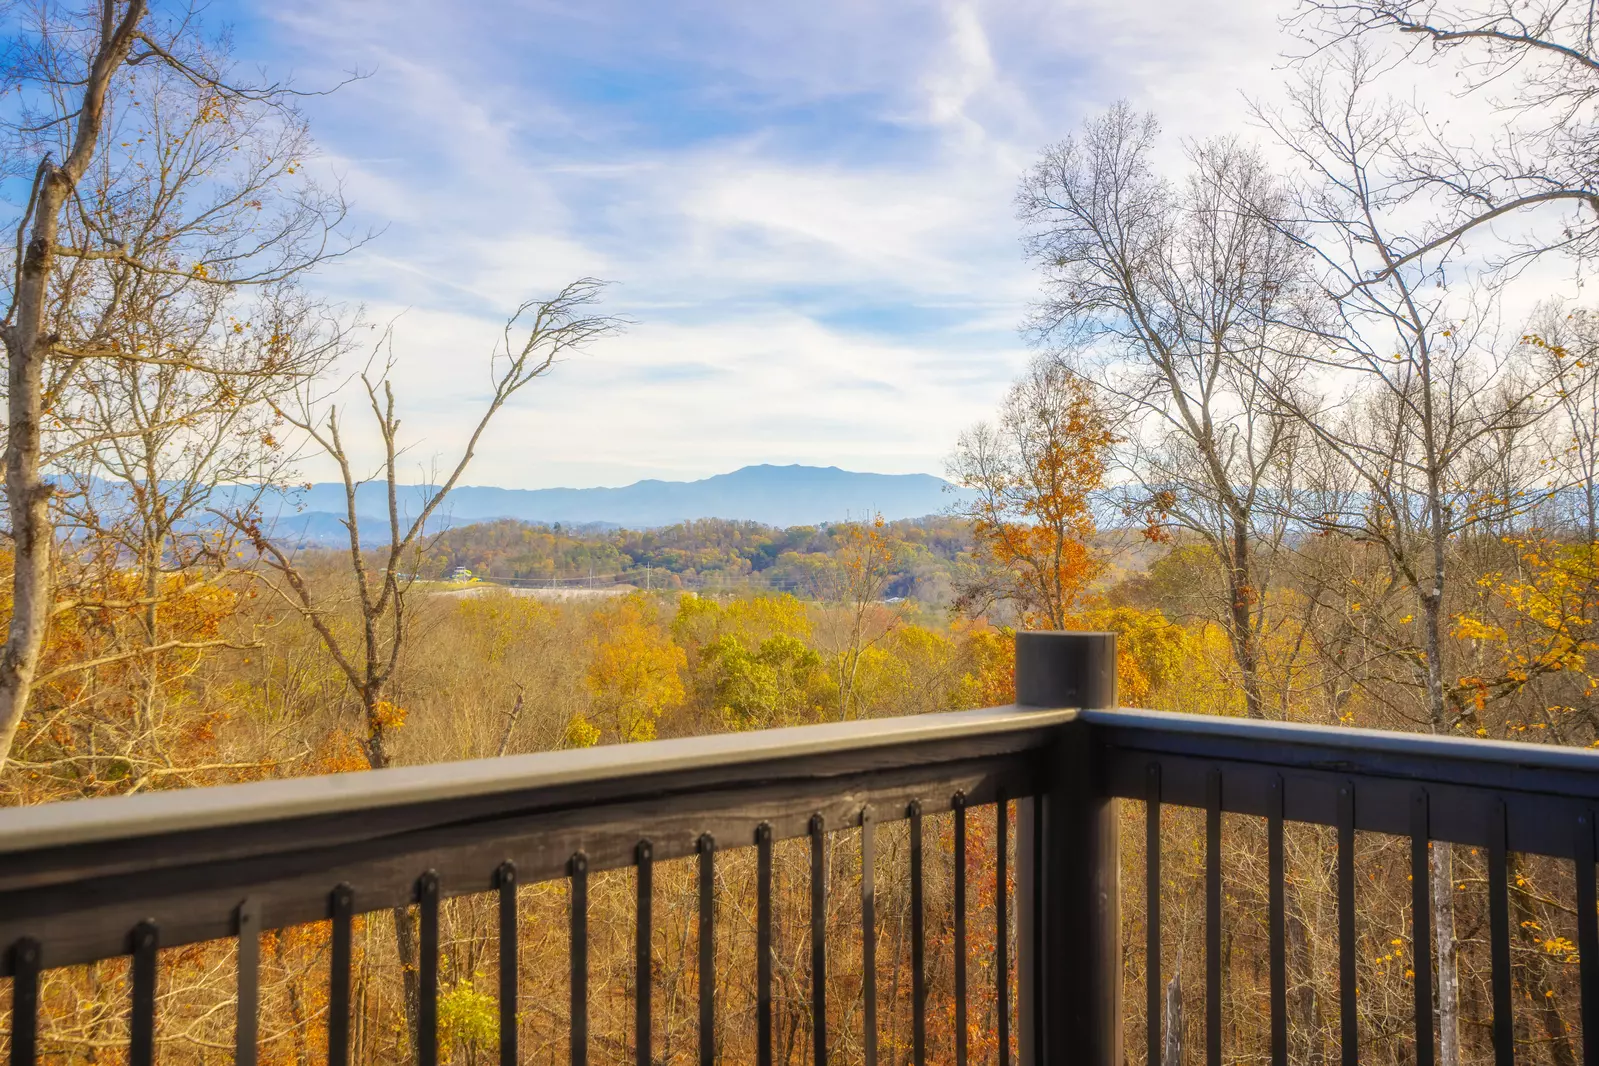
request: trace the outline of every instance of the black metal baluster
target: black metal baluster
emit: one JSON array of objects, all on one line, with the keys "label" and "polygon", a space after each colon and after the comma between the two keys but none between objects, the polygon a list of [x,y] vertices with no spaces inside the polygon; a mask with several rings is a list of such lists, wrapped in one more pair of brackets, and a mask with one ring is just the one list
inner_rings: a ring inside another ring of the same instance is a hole
[{"label": "black metal baluster", "polygon": [[519,929],[517,901],[518,884],[515,864],[507,859],[496,869],[496,883],[498,891],[499,1005],[499,1054],[501,1066],[518,1066]]},{"label": "black metal baluster", "polygon": [[876,941],[875,902],[875,850],[873,813],[869,805],[861,809],[861,880],[862,938],[863,1056],[864,1066],[877,1066]]},{"label": "black metal baluster", "polygon": [[1287,1066],[1286,960],[1285,953],[1285,875],[1283,827],[1284,812],[1284,781],[1277,775],[1269,784],[1268,809],[1269,946],[1270,962],[1270,1038],[1272,1066]]},{"label": "black metal baluster", "polygon": [[154,1031],[159,931],[156,923],[147,919],[135,926],[131,934],[132,956],[132,975],[129,1066],[154,1066]]},{"label": "black metal baluster", "polygon": [[967,940],[966,917],[966,798],[964,792],[956,792],[952,798],[954,845],[954,877],[953,892],[954,926],[955,1040],[956,1066],[966,1066],[968,1053],[967,1040]]},{"label": "black metal baluster", "polygon": [[418,1018],[418,1044],[416,1060],[420,1066],[437,1066],[438,1044],[439,917],[440,886],[437,872],[428,869],[418,880],[416,889],[420,915],[420,957],[419,961],[420,995]]},{"label": "black metal baluster", "polygon": [[910,860],[912,940],[912,966],[913,1060],[914,1066],[925,1066],[926,1035],[925,1026],[925,984],[924,959],[925,943],[923,887],[923,870],[922,803],[914,799],[908,806],[910,825]]},{"label": "black metal baluster", "polygon": [[809,830],[811,853],[811,963],[813,1059],[815,1066],[826,1066],[827,1051],[826,980],[826,928],[825,825],[823,815],[815,813],[809,821]]},{"label": "black metal baluster", "polygon": [[1045,936],[1044,858],[1047,854],[1044,829],[1044,796],[1036,793],[1030,800],[1032,809],[1031,828],[1033,861],[1031,865],[1031,945],[1033,1001],[1031,1015],[1032,1028],[1033,1066],[1041,1066],[1045,1049],[1045,1018],[1047,1014],[1042,997],[1046,988],[1044,959],[1046,951]]},{"label": "black metal baluster", "polygon": [[637,909],[635,955],[635,1042],[637,1066],[651,1066],[652,1040],[651,1034],[653,977],[652,969],[653,903],[653,850],[650,840],[639,841],[636,849],[637,865]]},{"label": "black metal baluster", "polygon": [[259,900],[247,899],[236,910],[237,964],[236,1039],[235,1066],[256,1066],[258,1047],[259,1003],[259,966],[261,917]]},{"label": "black metal baluster", "polygon": [[588,902],[587,883],[588,863],[586,854],[578,850],[570,860],[570,937],[569,946],[570,970],[569,990],[570,994],[569,1021],[570,1060],[573,1066],[586,1066],[588,1057],[589,1027],[588,976]]},{"label": "black metal baluster", "polygon": [[998,1066],[1010,1066],[1010,990],[1008,890],[1008,857],[1009,803],[1003,791],[999,791],[995,803],[996,831],[995,935],[996,945],[996,993],[998,1021]]},{"label": "black metal baluster", "polygon": [[1220,769],[1213,769],[1207,774],[1206,852],[1206,1066],[1222,1066],[1221,967],[1222,880],[1221,873],[1222,775]]},{"label": "black metal baluster", "polygon": [[39,943],[31,938],[21,938],[12,947],[12,996],[10,1066],[35,1066],[37,1055],[38,1001],[42,951]]},{"label": "black metal baluster", "polygon": [[1161,786],[1160,765],[1151,762],[1146,769],[1146,1022],[1147,1064],[1155,1066],[1161,1061],[1162,1006],[1161,993],[1161,924],[1160,897],[1161,857],[1160,852]]},{"label": "black metal baluster", "polygon": [[1584,811],[1576,818],[1575,868],[1581,995],[1581,1014],[1583,1026],[1583,1066],[1599,1066],[1599,912],[1599,902],[1596,898],[1595,869],[1596,857],[1593,811]]},{"label": "black metal baluster", "polygon": [[772,1066],[773,1058],[772,1035],[772,834],[770,824],[763,822],[756,828],[757,869],[757,1066]]},{"label": "black metal baluster", "polygon": [[331,933],[329,985],[328,1066],[348,1066],[351,997],[353,890],[349,884],[341,883],[330,893]]},{"label": "black metal baluster", "polygon": [[1512,1066],[1514,1059],[1514,1037],[1512,1007],[1512,978],[1510,966],[1508,896],[1507,813],[1504,799],[1495,798],[1489,845],[1489,894],[1491,961],[1491,978],[1493,1005],[1493,1041],[1496,1066]]},{"label": "black metal baluster", "polygon": [[1429,795],[1424,789],[1417,789],[1412,795],[1411,819],[1412,941],[1412,970],[1414,974],[1416,1066],[1434,1066],[1430,861],[1429,847],[1430,831]]},{"label": "black metal baluster", "polygon": [[698,840],[699,862],[699,928],[698,932],[699,1030],[699,1066],[714,1066],[716,1051],[715,1016],[716,1012],[716,998],[714,960],[714,866],[715,840],[710,834],[703,834]]},{"label": "black metal baluster", "polygon": [[1353,782],[1347,782],[1339,788],[1337,807],[1337,864],[1341,1061],[1344,1066],[1358,1066],[1358,1018],[1356,996],[1356,968],[1355,877],[1354,862],[1355,795]]}]

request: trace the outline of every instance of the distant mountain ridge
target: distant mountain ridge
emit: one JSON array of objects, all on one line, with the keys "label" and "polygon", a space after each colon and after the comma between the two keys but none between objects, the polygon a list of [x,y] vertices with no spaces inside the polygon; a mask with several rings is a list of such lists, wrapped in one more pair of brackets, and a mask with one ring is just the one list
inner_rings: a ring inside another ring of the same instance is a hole
[{"label": "distant mountain ridge", "polygon": [[[637,529],[664,526],[700,518],[756,521],[776,528],[882,516],[887,520],[920,517],[945,510],[961,497],[946,480],[927,474],[894,475],[845,471],[836,467],[755,465],[695,481],[679,482],[650,479],[617,488],[562,488],[527,490],[469,486],[455,488],[443,505],[442,524],[453,526],[504,518],[551,524],[604,524]],[[294,529],[304,523],[312,541],[336,531],[345,511],[344,486],[324,482],[284,496],[278,501],[277,526]],[[387,513],[385,487],[379,483],[364,485],[357,494],[357,506],[364,537],[386,531],[386,523],[375,517]],[[400,506],[414,515],[426,487],[416,486],[403,489]]]}]

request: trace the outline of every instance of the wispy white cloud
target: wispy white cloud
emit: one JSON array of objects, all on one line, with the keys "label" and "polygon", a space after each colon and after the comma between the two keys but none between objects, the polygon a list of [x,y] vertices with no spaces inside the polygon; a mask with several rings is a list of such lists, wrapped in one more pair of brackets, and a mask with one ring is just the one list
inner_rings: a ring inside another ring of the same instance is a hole
[{"label": "wispy white cloud", "polygon": [[387,227],[380,239],[315,282],[383,321],[396,314],[400,388],[419,462],[459,441],[484,389],[484,357],[512,305],[583,274],[616,280],[611,306],[637,322],[627,334],[557,368],[508,413],[481,450],[471,481],[521,487],[624,482],[643,475],[701,476],[752,462],[815,462],[886,471],[937,471],[960,428],[990,411],[1028,354],[1016,332],[1034,285],[1017,243],[1011,203],[1017,177],[1040,148],[1118,97],[1156,108],[1177,138],[1244,128],[1242,91],[1271,91],[1286,0],[1209,4],[1112,0],[817,0],[801,5],[514,0],[450,6],[416,0],[234,0],[244,49],[276,71],[291,67],[302,84],[326,84],[355,66],[375,73],[307,106],[325,153],[319,165],[343,178],[363,222]]}]

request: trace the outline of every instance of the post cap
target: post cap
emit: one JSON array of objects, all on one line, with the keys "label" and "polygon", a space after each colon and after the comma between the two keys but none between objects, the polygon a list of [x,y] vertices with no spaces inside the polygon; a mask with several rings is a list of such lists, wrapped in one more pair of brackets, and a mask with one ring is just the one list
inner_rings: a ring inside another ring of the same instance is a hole
[{"label": "post cap", "polygon": [[1103,709],[1116,707],[1116,634],[1108,632],[1025,631],[1016,634],[1015,663],[1016,705],[1029,707]]}]

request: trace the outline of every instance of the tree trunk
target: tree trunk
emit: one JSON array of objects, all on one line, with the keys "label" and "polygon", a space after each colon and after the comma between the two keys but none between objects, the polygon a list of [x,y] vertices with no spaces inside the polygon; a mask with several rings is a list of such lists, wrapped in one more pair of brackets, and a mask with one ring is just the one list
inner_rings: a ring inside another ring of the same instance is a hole
[{"label": "tree trunk", "polygon": [[1448,842],[1432,841],[1431,846],[1431,884],[1433,895],[1435,942],[1434,952],[1437,966],[1437,1013],[1439,1028],[1439,1066],[1460,1063],[1459,1018],[1458,946],[1456,942],[1452,847]]},{"label": "tree trunk", "polygon": [[[410,1046],[415,1060],[420,1062],[420,954],[411,906],[401,905],[393,908],[396,950],[402,973],[405,1009]],[[376,771],[391,766],[391,758],[386,746],[383,726],[376,711],[381,695],[370,687],[363,695],[363,708],[368,732],[365,750],[369,768]]]},{"label": "tree trunk", "polygon": [[47,162],[41,165],[38,195],[34,207],[32,235],[23,258],[13,310],[16,321],[4,330],[8,361],[8,421],[5,454],[5,482],[14,556],[12,616],[0,662],[0,756],[8,755],[29,698],[50,615],[53,532],[49,511],[51,488],[42,475],[43,372],[52,341],[44,335],[48,281],[54,259],[60,212],[70,186],[60,169]]},{"label": "tree trunk", "polygon": [[1253,586],[1248,528],[1242,517],[1236,514],[1233,518],[1233,533],[1230,557],[1228,561],[1228,588],[1230,599],[1230,626],[1233,650],[1240,671],[1246,702],[1246,714],[1251,719],[1265,718],[1259,675],[1259,656],[1253,623],[1253,604],[1259,593]]},{"label": "tree trunk", "polygon": [[[153,647],[158,643],[160,620],[158,601],[160,586],[160,566],[164,552],[165,533],[157,533],[155,523],[146,521],[146,541],[143,562],[143,591],[147,602],[143,614],[145,648]],[[141,694],[140,721],[144,742],[148,743],[153,740],[155,729],[155,709],[158,693],[158,661],[152,657],[143,664],[143,690]]]},{"label": "tree trunk", "polygon": [[21,225],[32,226],[17,274],[17,286],[2,335],[8,359],[8,419],[5,449],[5,482],[14,556],[12,615],[0,659],[0,770],[4,766],[28,702],[51,615],[53,530],[48,507],[53,490],[42,473],[43,372],[57,338],[47,332],[49,283],[56,256],[61,210],[94,156],[112,76],[125,60],[145,10],[145,0],[131,0],[120,20],[114,18],[114,5],[106,4],[101,15],[100,44],[86,74],[71,149],[59,164],[46,157],[35,172],[35,191]]},{"label": "tree trunk", "polygon": [[1181,957],[1180,954],[1172,977],[1167,986],[1165,997],[1165,1035],[1161,1066],[1182,1066],[1183,1035],[1183,1020],[1181,974]]},{"label": "tree trunk", "polygon": [[1309,923],[1304,912],[1302,895],[1294,881],[1289,880],[1284,884],[1285,906],[1285,936],[1290,985],[1290,1012],[1303,1036],[1303,1050],[1297,1055],[1291,1055],[1291,1059],[1315,1066],[1323,1066],[1326,1057],[1322,1041],[1321,1006],[1317,992],[1316,973],[1309,937]]},{"label": "tree trunk", "polygon": [[[1460,1016],[1460,991],[1458,971],[1458,947],[1455,934],[1455,897],[1451,844],[1434,840],[1431,845],[1432,880],[1437,976],[1437,1013],[1439,1024],[1439,1066],[1460,1066],[1459,1020]],[[1449,729],[1443,686],[1442,651],[1443,577],[1442,545],[1435,539],[1435,570],[1433,588],[1422,591],[1427,663],[1425,677],[1432,729],[1435,734],[1447,734]]]},{"label": "tree trunk", "polygon": [[[53,533],[49,512],[51,488],[43,479],[41,468],[42,375],[47,346],[36,330],[25,330],[20,323],[7,331],[8,375],[8,434],[5,452],[5,481],[13,548],[12,614],[0,662],[0,768],[8,755],[27,705],[46,634],[52,596],[51,582]],[[43,272],[44,253],[35,251],[47,238],[36,238],[28,250],[23,269],[25,280],[31,270]],[[38,299],[42,302],[44,281],[40,278]],[[53,242],[55,228],[52,223],[48,240]],[[43,307],[38,309],[35,319],[42,319]],[[51,207],[53,220],[58,202]]]},{"label": "tree trunk", "polygon": [[419,1024],[421,991],[420,983],[418,938],[413,914],[410,907],[401,905],[392,909],[395,931],[397,954],[402,968],[404,1000],[411,1054],[413,1062],[421,1062],[421,1056]]}]

